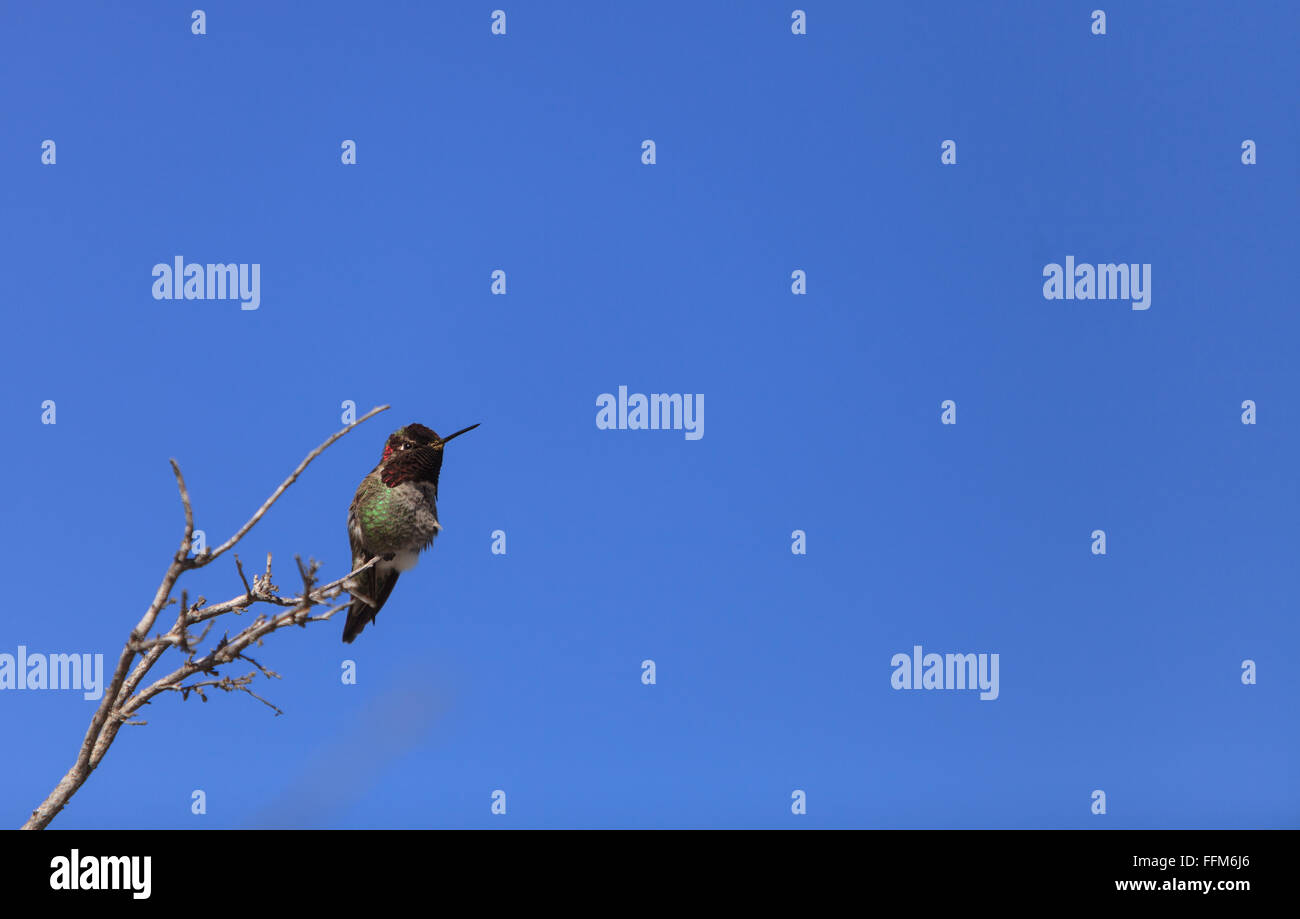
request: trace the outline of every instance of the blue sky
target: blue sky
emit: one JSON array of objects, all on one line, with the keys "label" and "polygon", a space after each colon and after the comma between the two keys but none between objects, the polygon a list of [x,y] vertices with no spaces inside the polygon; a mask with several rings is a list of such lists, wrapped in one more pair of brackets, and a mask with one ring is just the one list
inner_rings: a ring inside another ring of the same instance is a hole
[{"label": "blue sky", "polygon": [[[116,653],[149,602],[180,536],[181,514],[167,459],[179,460],[210,543],[229,537],[310,449],[341,426],[342,402],[394,406],[329,449],[239,547],[245,561],[273,552],[282,588],[293,588],[293,555],[317,557],[330,578],[347,572],[346,505],[392,428],[417,420],[443,432],[483,424],[447,448],[441,486],[442,536],[354,645],[340,643],[341,621],[273,635],[255,656],[284,677],[258,686],[283,716],[242,695],[158,699],[118,742],[54,827],[1297,827],[1299,820],[1295,595],[1297,427],[1295,337],[1297,7],[1293,4],[1107,3],[1107,35],[1091,35],[1088,3],[808,3],[808,35],[790,34],[790,2],[506,5],[507,35],[490,34],[491,4],[207,4],[207,35],[190,34],[190,4],[8,4],[0,12],[0,234],[9,347],[0,369],[6,584],[0,651]],[[0,691],[0,806],[19,825],[70,765],[95,705],[74,692]],[[153,299],[151,268],[175,258],[261,265],[261,304]],[[1043,299],[1043,266],[1066,259],[1151,264],[1152,304]],[[892,689],[890,659],[920,644],[927,652],[999,654],[1000,694]],[[597,429],[595,399],[618,390],[705,394],[705,434]],[[180,582],[215,603],[240,592],[229,556]],[[957,141],[957,165],[939,164],[945,139]],[[41,165],[42,140],[57,142],[57,164]],[[357,165],[339,162],[344,139],[357,142]],[[1258,164],[1241,164],[1242,140],[1256,141]],[[356,661],[357,685],[340,683],[342,661]],[[807,272],[807,295],[791,294],[793,270]],[[507,272],[507,295],[490,294],[495,269]],[[807,555],[790,552],[794,529],[807,532]],[[507,792],[507,814],[489,813],[495,789]],[[1093,529],[1106,530],[1107,555],[1092,554]],[[507,532],[507,555],[490,553],[495,529]],[[1240,423],[1245,399],[1257,403],[1258,424]],[[641,164],[642,140],[655,140],[657,163]],[[642,660],[656,661],[657,683],[641,683]],[[793,790],[806,792],[807,814],[791,814]]]}]

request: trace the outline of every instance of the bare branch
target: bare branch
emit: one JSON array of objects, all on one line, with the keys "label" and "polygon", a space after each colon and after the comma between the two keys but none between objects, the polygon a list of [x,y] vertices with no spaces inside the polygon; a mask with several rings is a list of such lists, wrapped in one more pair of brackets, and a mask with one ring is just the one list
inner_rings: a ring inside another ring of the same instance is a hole
[{"label": "bare branch", "polygon": [[[243,595],[209,607],[202,596],[192,607],[184,590],[176,621],[166,633],[149,639],[161,610],[175,602],[171,593],[183,572],[207,565],[239,543],[316,457],[355,427],[390,407],[386,405],[374,408],[315,448],[231,538],[214,551],[206,550],[191,558],[194,518],[189,492],[177,461],[170,460],[184,510],[184,534],[149,607],[128,636],[102,700],[91,719],[74,764],[25,823],[23,829],[43,829],[61,811],[102,760],[123,724],[146,724],[130,717],[162,691],[180,691],[184,699],[192,691],[202,695],[203,687],[245,692],[280,713],[277,707],[248,688],[259,670],[268,679],[279,675],[242,652],[281,627],[326,621],[346,603],[314,617],[310,609],[342,594],[350,580],[378,562],[374,557],[348,574],[319,588],[315,586],[319,563],[297,561],[304,588],[298,597],[281,597],[271,577],[271,555],[268,551],[265,574],[255,576],[251,586],[236,555],[236,568],[244,589]],[[271,617],[260,615],[233,638],[224,637],[212,651],[200,656],[195,649],[203,644],[217,617],[229,613],[239,614],[258,602],[287,609]],[[155,664],[174,645],[187,656],[184,664],[143,689],[139,689]],[[258,668],[244,677],[224,677],[183,685],[183,681],[197,673],[217,674],[216,667],[243,659]],[[188,630],[199,623],[208,623],[196,640]]]},{"label": "bare branch", "polygon": [[237,553],[235,555],[236,566],[239,576],[244,586],[246,595],[250,597],[252,596],[252,591],[245,576],[242,565]]},{"label": "bare branch", "polygon": [[[203,687],[210,687],[220,689],[227,692],[244,692],[271,708],[277,716],[284,713],[278,707],[253,691],[249,686],[256,674],[250,673],[240,677],[224,677],[220,679],[199,681],[194,683],[182,686],[169,686],[168,689],[180,692],[184,700],[192,692],[198,695],[206,703],[207,698],[203,691]],[[127,721],[128,724],[138,723]]]},{"label": "bare branch", "polygon": [[205,551],[197,561],[196,565],[206,565],[222,555],[240,541],[264,515],[279,498],[296,480],[309,464],[327,448],[354,428],[381,412],[386,410],[391,406],[385,405],[374,408],[348,426],[337,432],[308,454],[295,470],[289,475],[245,524],[233,536],[214,551]]}]

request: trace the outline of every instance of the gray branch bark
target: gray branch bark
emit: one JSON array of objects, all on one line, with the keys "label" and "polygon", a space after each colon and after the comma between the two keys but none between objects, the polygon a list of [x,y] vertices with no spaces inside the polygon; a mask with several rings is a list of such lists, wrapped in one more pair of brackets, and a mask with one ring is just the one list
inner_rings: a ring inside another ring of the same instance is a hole
[{"label": "gray branch bark", "polygon": [[[315,448],[232,537],[215,549],[191,556],[194,520],[189,494],[178,463],[170,460],[184,509],[184,530],[181,542],[146,612],[128,636],[102,700],[92,719],[73,765],[21,828],[44,829],[85,783],[111,747],[122,724],[145,724],[131,718],[145,705],[163,692],[179,692],[185,699],[193,692],[206,700],[205,689],[247,693],[279,713],[279,709],[249,688],[258,672],[269,679],[279,677],[246,654],[248,648],[286,626],[325,621],[348,604],[341,604],[314,616],[311,611],[346,592],[349,580],[379,561],[374,557],[345,576],[317,587],[317,563],[297,561],[302,588],[296,596],[282,597],[272,579],[272,558],[268,552],[264,573],[255,575],[251,586],[237,554],[234,561],[245,592],[230,600],[209,606],[201,596],[193,605],[182,591],[177,618],[168,631],[148,639],[162,610],[175,601],[172,595],[178,579],[187,571],[205,567],[237,545],[317,456],[354,428],[390,407],[386,405],[374,408]],[[232,638],[224,638],[204,655],[197,651],[218,617],[247,610],[259,603],[281,608],[283,612],[262,613]],[[184,662],[162,677],[140,688],[158,660],[173,646],[186,656]],[[254,666],[248,674],[235,677],[221,675],[217,668],[242,660]],[[206,623],[201,635],[193,635],[190,628]],[[208,678],[186,682],[200,674]]]}]

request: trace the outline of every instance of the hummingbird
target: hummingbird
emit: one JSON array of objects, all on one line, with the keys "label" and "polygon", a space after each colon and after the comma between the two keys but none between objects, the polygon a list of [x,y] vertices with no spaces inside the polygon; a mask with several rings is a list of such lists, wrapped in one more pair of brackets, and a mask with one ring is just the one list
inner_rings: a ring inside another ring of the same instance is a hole
[{"label": "hummingbird", "polygon": [[348,528],[353,570],[377,555],[380,559],[375,565],[355,577],[342,640],[350,644],[369,622],[373,622],[389,597],[400,573],[415,567],[420,552],[430,547],[440,529],[436,506],[439,476],[445,443],[479,426],[472,425],[444,438],[423,424],[411,423],[388,436],[380,462],[360,483],[348,512]]}]

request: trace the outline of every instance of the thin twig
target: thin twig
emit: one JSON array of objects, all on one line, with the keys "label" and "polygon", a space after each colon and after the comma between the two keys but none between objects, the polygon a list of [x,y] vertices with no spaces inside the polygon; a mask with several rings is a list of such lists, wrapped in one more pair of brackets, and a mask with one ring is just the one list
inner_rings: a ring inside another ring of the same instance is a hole
[{"label": "thin twig", "polygon": [[[267,635],[288,625],[327,620],[345,604],[313,617],[309,610],[341,594],[350,580],[379,561],[374,557],[343,577],[315,589],[317,562],[305,566],[297,560],[305,588],[297,598],[280,597],[271,577],[271,555],[268,551],[265,575],[255,576],[251,587],[236,555],[236,568],[244,588],[243,595],[210,607],[202,597],[192,607],[184,590],[175,624],[165,634],[148,639],[161,611],[176,600],[171,595],[178,579],[185,571],[206,566],[239,543],[315,458],[349,431],[390,407],[386,405],[375,408],[334,434],[312,451],[232,537],[214,551],[206,549],[196,557],[191,556],[195,520],[188,490],[177,461],[170,460],[183,507],[184,527],[180,546],[172,558],[150,605],[128,636],[101,702],[93,715],[73,765],[26,822],[24,829],[43,829],[61,811],[102,760],[123,724],[145,724],[130,717],[162,691],[200,692],[203,685],[248,693],[279,713],[280,709],[247,688],[255,674],[182,686],[180,682],[198,672],[215,673],[215,668],[241,658],[249,661],[267,677],[279,676],[241,652]],[[258,602],[289,609],[272,617],[259,616],[233,638],[225,637],[207,654],[196,656],[216,617],[228,613],[239,613]],[[141,684],[162,655],[174,645],[188,655],[185,664],[141,690]],[[194,640],[189,627],[206,622],[202,634]]]},{"label": "thin twig", "polygon": [[272,494],[245,524],[229,539],[214,551],[205,551],[196,563],[200,566],[209,564],[230,549],[242,539],[307,467],[316,458],[327,448],[354,428],[375,415],[389,408],[388,404],[374,408],[351,424],[333,435],[323,443],[308,454],[295,470],[282,482]]}]

